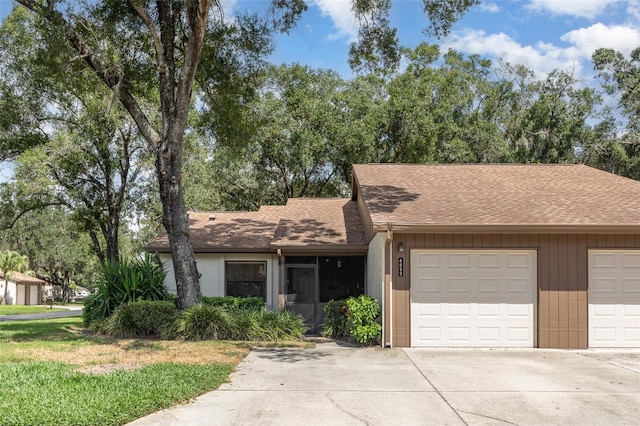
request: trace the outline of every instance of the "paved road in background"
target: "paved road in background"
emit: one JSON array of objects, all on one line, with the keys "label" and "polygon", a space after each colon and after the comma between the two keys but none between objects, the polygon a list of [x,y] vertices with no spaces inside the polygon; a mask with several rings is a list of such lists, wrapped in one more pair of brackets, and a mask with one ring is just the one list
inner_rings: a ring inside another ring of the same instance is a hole
[{"label": "paved road in background", "polygon": [[72,308],[62,307],[69,310],[65,311],[48,312],[31,314],[9,315],[0,315],[0,322],[13,321],[37,320],[42,319],[49,319],[82,316],[82,307]]}]

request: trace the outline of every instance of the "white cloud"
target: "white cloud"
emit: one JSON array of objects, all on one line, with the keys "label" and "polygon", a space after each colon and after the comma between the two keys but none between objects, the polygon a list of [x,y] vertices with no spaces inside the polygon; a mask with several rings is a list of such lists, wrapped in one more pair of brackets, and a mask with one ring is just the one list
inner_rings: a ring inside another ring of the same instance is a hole
[{"label": "white cloud", "polygon": [[502,58],[512,64],[522,64],[536,73],[537,78],[544,78],[550,72],[555,69],[571,72],[578,78],[584,77],[583,72],[589,73],[592,67],[591,58],[594,51],[599,48],[612,48],[628,56],[634,48],[640,46],[640,28],[635,28],[619,25],[607,25],[598,23],[589,27],[572,30],[561,36],[560,40],[570,45],[563,47],[540,41],[531,45],[523,45],[504,33],[488,34],[481,30],[469,30],[453,33],[442,46],[446,49],[450,48],[469,54],[477,54],[495,59]]},{"label": "white cloud", "polygon": [[582,57],[590,58],[593,52],[599,48],[612,48],[628,56],[632,50],[640,45],[640,30],[620,25],[605,25],[601,23],[597,23],[587,28],[582,28],[570,31],[562,36],[561,40],[573,44]]},{"label": "white cloud", "polygon": [[640,22],[640,0],[628,0],[627,7],[627,15],[628,15],[630,19],[635,20],[635,22]]},{"label": "white cloud", "polygon": [[347,36],[350,42],[356,41],[358,36],[358,25],[351,9],[351,2],[347,0],[313,0],[311,4],[315,5],[320,9],[322,16],[328,16],[332,21],[337,32],[329,36],[329,39],[339,39]]},{"label": "white cloud", "polygon": [[539,42],[534,45],[523,46],[504,33],[488,34],[480,30],[465,30],[467,31],[452,34],[443,47],[453,49],[470,54],[475,54],[497,58],[503,58],[508,62],[514,64],[521,64],[534,71],[537,78],[542,79],[554,69],[558,69],[574,73],[575,76],[579,76],[582,68],[579,60],[581,55],[575,47],[561,48],[548,43]]},{"label": "white cloud", "polygon": [[605,10],[608,6],[625,0],[531,0],[526,8],[539,12],[547,12],[553,15],[565,15],[593,19]]},{"label": "white cloud", "polygon": [[492,2],[482,2],[479,7],[479,8],[482,12],[493,13],[498,13],[501,9],[496,3]]}]

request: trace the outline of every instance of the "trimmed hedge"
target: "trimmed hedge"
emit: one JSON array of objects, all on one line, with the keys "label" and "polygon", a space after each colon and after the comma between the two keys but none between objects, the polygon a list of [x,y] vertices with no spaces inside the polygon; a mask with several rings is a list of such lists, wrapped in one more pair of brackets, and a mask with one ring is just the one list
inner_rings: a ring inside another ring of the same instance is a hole
[{"label": "trimmed hedge", "polygon": [[241,309],[242,310],[248,309],[249,310],[261,310],[267,308],[264,299],[260,297],[236,297],[232,296],[216,297],[206,297],[202,297],[202,303],[211,306],[217,306],[225,308],[229,312]]}]

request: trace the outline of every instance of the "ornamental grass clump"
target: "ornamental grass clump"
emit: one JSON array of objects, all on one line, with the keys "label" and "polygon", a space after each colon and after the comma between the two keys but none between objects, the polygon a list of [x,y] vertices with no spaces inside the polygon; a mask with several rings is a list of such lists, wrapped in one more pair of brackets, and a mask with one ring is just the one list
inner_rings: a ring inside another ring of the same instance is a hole
[{"label": "ornamental grass clump", "polygon": [[166,337],[179,340],[230,340],[253,341],[276,341],[302,339],[306,330],[303,317],[290,312],[270,311],[266,309],[248,309],[228,308],[202,303],[193,306],[179,313],[172,325],[168,329]]},{"label": "ornamental grass clump", "polygon": [[152,301],[144,300],[123,304],[116,308],[114,312],[105,322],[102,329],[107,333],[111,335],[123,337],[130,337],[165,336],[169,327],[173,324],[178,310],[172,301]]},{"label": "ornamental grass clump", "polygon": [[235,334],[235,327],[232,317],[228,311],[222,307],[218,306],[211,306],[203,303],[199,303],[179,313],[173,324],[168,330],[167,337],[179,340],[186,340],[190,341],[199,340],[223,340],[232,339]]}]

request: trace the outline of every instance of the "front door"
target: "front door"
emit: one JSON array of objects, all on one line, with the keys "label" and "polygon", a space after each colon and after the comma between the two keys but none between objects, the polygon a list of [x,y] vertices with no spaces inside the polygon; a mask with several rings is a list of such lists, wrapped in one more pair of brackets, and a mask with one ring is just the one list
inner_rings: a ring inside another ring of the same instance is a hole
[{"label": "front door", "polygon": [[286,309],[299,314],[303,316],[310,332],[316,332],[319,324],[316,317],[317,293],[317,270],[316,265],[287,265],[286,272],[286,293],[285,297]]}]

